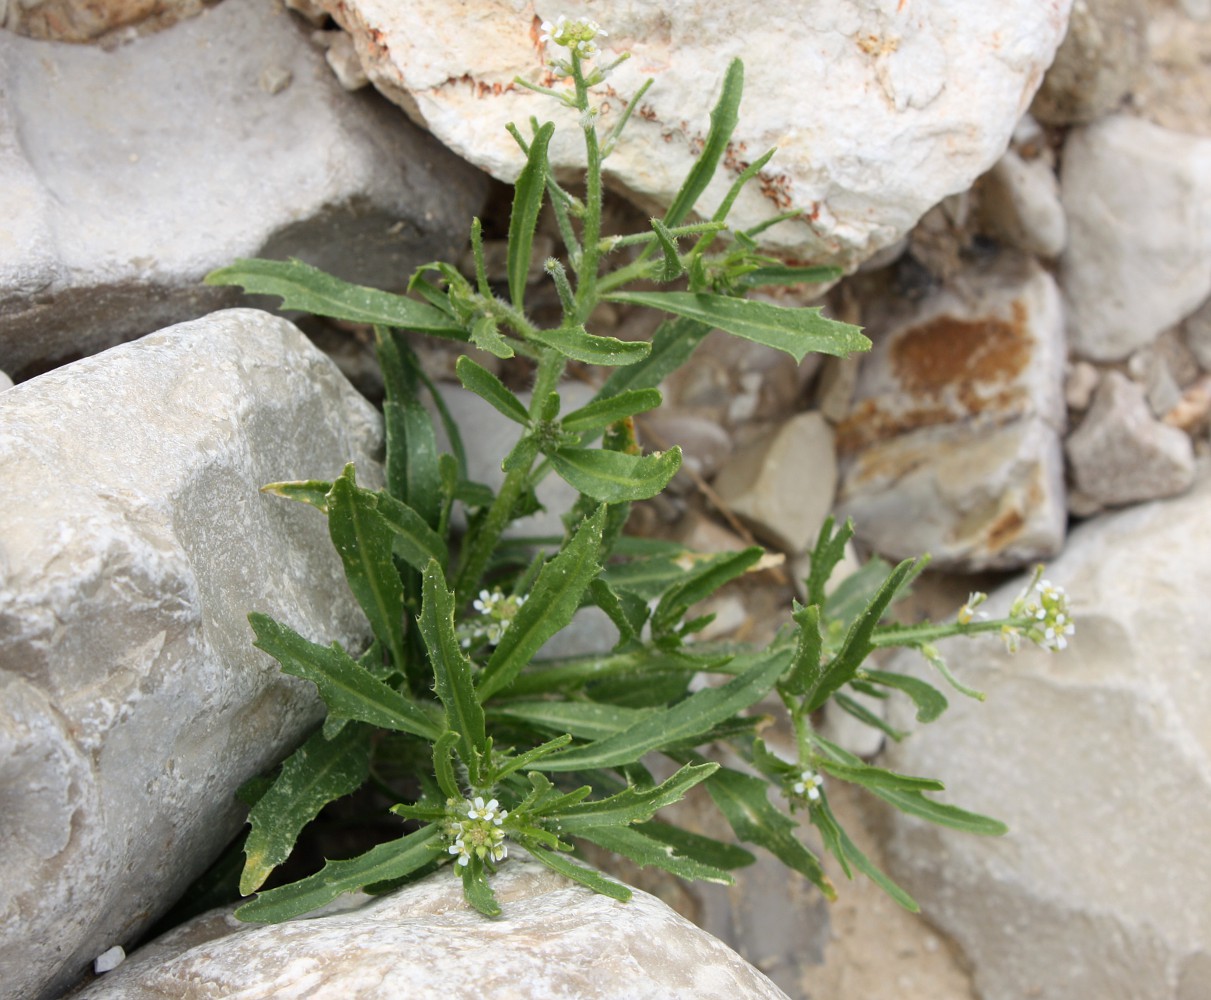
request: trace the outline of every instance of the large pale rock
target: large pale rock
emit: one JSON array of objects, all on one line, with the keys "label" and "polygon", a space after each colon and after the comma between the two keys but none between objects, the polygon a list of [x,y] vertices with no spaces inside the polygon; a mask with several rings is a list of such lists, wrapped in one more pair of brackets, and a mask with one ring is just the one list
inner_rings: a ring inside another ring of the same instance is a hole
[{"label": "large pale rock", "polygon": [[1067,225],[1060,197],[1058,182],[1051,163],[1043,156],[1027,159],[1010,149],[983,179],[980,189],[980,210],[985,224],[992,233],[1004,242],[1025,252],[1049,259],[1059,256],[1067,242]]},{"label": "large pale rock", "polygon": [[905,234],[926,210],[948,194],[964,190],[1002,154],[1015,123],[1025,111],[1064,33],[1070,0],[976,4],[960,0],[938,0],[928,5],[857,0],[807,5],[755,19],[750,3],[690,2],[666,5],[565,3],[495,0],[462,7],[436,0],[400,4],[389,0],[323,0],[332,15],[351,32],[371,81],[450,147],[499,178],[514,179],[524,159],[504,125],[527,122],[532,115],[558,122],[551,159],[561,173],[574,173],[583,162],[583,141],[573,113],[513,83],[516,76],[549,86],[555,83],[545,61],[556,53],[539,42],[540,23],[560,15],[595,17],[610,34],[602,42],[603,65],[627,50],[634,56],[614,71],[602,92],[603,123],[609,127],[648,76],[656,79],[606,168],[611,182],[652,208],[669,203],[699,152],[709,126],[708,114],[729,59],[740,56],[746,64],[746,98],[725,164],[701,200],[700,210],[711,213],[740,171],[772,145],[780,152],[736,205],[731,218],[743,228],[796,206],[804,215],[762,235],[769,245],[809,259],[855,265]]},{"label": "large pale rock", "polygon": [[0,2],[0,26],[20,34],[40,39],[68,42],[87,42],[124,30],[129,32],[160,30],[185,17],[195,16],[202,11],[205,0],[11,0],[6,4]]},{"label": "large pale rock", "polygon": [[511,857],[492,881],[505,915],[490,921],[463,901],[461,881],[449,867],[420,882],[346,912],[264,926],[241,924],[222,910],[202,916],[156,940],[79,995],[79,1000],[151,1000],[169,995],[176,1000],[207,1000],[238,996],[306,996],[320,1000],[443,1000],[452,996],[481,1000],[558,1000],[575,997],[597,1000],[666,1000],[672,996],[704,1000],[785,1000],[785,994],[725,945],[688,922],[655,897],[639,891],[625,904],[572,883],[524,856]]},{"label": "large pale rock", "polygon": [[1060,429],[1064,418],[1062,386],[1065,353],[1060,297],[1053,279],[1035,263],[1008,256],[986,271],[970,273],[963,284],[931,296],[906,317],[902,313],[881,330],[872,326],[876,348],[864,361],[854,408],[837,429],[843,471],[837,511],[854,518],[859,536],[883,554],[899,559],[929,551],[938,563],[972,569],[1011,567],[1054,554],[1062,543],[1066,521]]},{"label": "large pale rock", "polygon": [[415,265],[459,252],[485,180],[370,92],[351,96],[342,89],[296,17],[262,0],[227,0],[200,16],[112,51],[0,35],[0,365],[18,381],[62,363],[240,300],[238,291],[201,286],[204,274],[241,256],[296,256],[363,284],[400,288]]},{"label": "large pale rock", "polygon": [[1094,395],[1091,407],[1078,428],[1067,439],[1065,449],[1069,459],[1074,483],[1085,502],[1110,506],[1160,498],[1183,492],[1189,488],[1194,479],[1194,456],[1190,438],[1178,428],[1165,425],[1153,417],[1142,387],[1118,372],[1111,370],[1106,373]]},{"label": "large pale rock", "polygon": [[[931,920],[962,947],[982,1000],[1121,998],[1136,1000],[1198,1000],[1211,994],[1211,869],[1206,860],[1211,818],[1211,675],[1206,668],[1206,595],[1211,589],[1211,482],[1206,467],[1195,491],[1181,498],[1152,503],[1092,521],[1076,530],[1046,575],[1071,593],[1077,629],[1070,648],[1058,655],[1027,648],[1011,659],[997,640],[949,643],[942,650],[961,678],[989,695],[984,705],[955,697],[946,715],[887,752],[885,767],[944,779],[947,800],[994,815],[1010,825],[1008,837],[989,839],[947,831],[895,813],[889,845],[890,872],[914,894]],[[992,596],[990,607],[1003,611],[1022,584],[1018,581]],[[913,655],[892,669],[918,669]]]},{"label": "large pale rock", "polygon": [[1117,115],[1071,132],[1064,146],[1061,190],[1069,228],[1069,242],[1061,261],[1061,282],[1069,308],[1068,335],[1076,353],[1095,360],[1121,360],[1194,311],[1211,292],[1211,140],[1171,131],[1135,118]]},{"label": "large pale rock", "polygon": [[365,625],[349,594],[322,516],[305,506],[258,493],[260,485],[285,479],[332,478],[352,459],[373,484],[380,437],[378,417],[329,362],[288,322],[253,310],[231,310],[166,330],[16,386],[0,395],[0,504],[6,512],[0,539],[0,867],[0,996],[27,998],[54,996],[108,947],[133,943],[237,831],[243,815],[232,792],[292,748],[321,713],[314,687],[281,674],[275,662],[252,647],[247,612],[270,613],[317,641],[361,644]]}]

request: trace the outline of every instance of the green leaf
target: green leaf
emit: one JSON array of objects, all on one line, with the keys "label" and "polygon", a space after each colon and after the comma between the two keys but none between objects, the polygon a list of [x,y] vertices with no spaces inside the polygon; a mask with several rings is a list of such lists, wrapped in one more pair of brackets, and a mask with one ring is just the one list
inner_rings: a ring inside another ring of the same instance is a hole
[{"label": "green leaf", "polygon": [[801,695],[812,689],[819,683],[823,671],[822,656],[822,637],[819,624],[820,608],[814,604],[807,607],[795,606],[792,617],[797,627],[797,644],[793,662],[785,683],[785,690],[791,695]]},{"label": "green leaf", "polygon": [[403,634],[404,597],[402,584],[391,555],[395,534],[378,510],[372,494],[356,489],[353,464],[349,464],[335,482],[328,496],[329,512],[328,522],[331,539],[342,561],[350,588],[370,622],[375,635],[388,650],[396,669],[402,669],[405,662]]},{"label": "green leaf", "polygon": [[536,330],[526,331],[528,340],[553,349],[565,357],[584,363],[605,366],[628,366],[641,361],[651,353],[651,345],[643,341],[629,341],[589,334],[582,325],[573,328],[564,327],[554,330]]},{"label": "green leaf", "polygon": [[727,870],[753,865],[756,859],[751,853],[741,847],[687,831],[681,827],[655,820],[633,826],[650,838],[670,845],[680,854],[716,868]]},{"label": "green leaf", "polygon": [[[413,568],[422,572],[431,560],[436,560],[444,565],[447,558],[446,546],[440,535],[432,529],[420,515],[408,505],[385,492],[367,494],[375,500],[375,508],[393,535],[392,552]],[[360,490],[357,492],[366,494],[369,492]]]},{"label": "green leaf", "polygon": [[473,856],[470,863],[461,869],[464,893],[464,898],[474,909],[486,916],[491,917],[499,916],[502,911],[488,880],[483,860]]},{"label": "green leaf", "polygon": [[705,881],[726,885],[734,884],[734,879],[726,871],[707,865],[678,853],[674,846],[649,837],[635,827],[621,826],[587,828],[574,835],[613,852],[623,855],[642,867],[657,867],[673,873],[684,879]]},{"label": "green leaf", "polygon": [[285,761],[277,778],[248,814],[250,828],[244,847],[246,858],[239,884],[240,895],[249,895],[258,889],[273,870],[288,858],[300,832],[326,804],[355,791],[366,781],[369,771],[371,729],[363,725],[346,725],[339,735],[330,741],[317,731]]},{"label": "green leaf", "polygon": [[603,503],[616,503],[648,499],[661,492],[679,469],[681,462],[681,451],[678,446],[666,452],[640,456],[605,450],[577,448],[558,448],[547,456],[556,472],[578,491]]},{"label": "green leaf", "polygon": [[[459,733],[449,729],[433,744],[434,775],[443,794],[450,798],[459,799],[462,795],[455,773],[450,753],[460,740]],[[398,805],[393,811],[398,810]]]},{"label": "green leaf", "polygon": [[944,695],[930,684],[908,675],[866,668],[861,672],[866,679],[903,692],[910,697],[918,709],[916,717],[917,721],[924,723],[932,722],[941,715],[948,706],[948,701]]},{"label": "green leaf", "polygon": [[615,370],[606,381],[597,395],[597,399],[603,399],[630,390],[656,387],[686,362],[701,341],[711,332],[711,327],[706,324],[682,318],[673,318],[660,324],[653,335],[651,343],[651,352],[648,357],[633,365]]},{"label": "green leaf", "polygon": [[265,615],[253,612],[248,617],[256,635],[255,645],[275,658],[285,673],[310,681],[316,685],[331,714],[343,718],[360,720],[382,728],[409,733],[433,741],[443,732],[421,709],[392,688],[376,679],[338,646],[326,647],[313,643]]},{"label": "green leaf", "polygon": [[278,295],[282,300],[281,308],[350,321],[409,329],[460,340],[466,340],[466,334],[450,316],[428,304],[379,290],[352,284],[295,259],[280,261],[257,259],[238,259],[232,265],[212,271],[203,279],[206,285],[238,285],[251,294]]},{"label": "green leaf", "polygon": [[710,116],[711,124],[702,152],[671,204],[663,220],[667,227],[675,227],[685,220],[710,182],[719,163],[725,153],[732,134],[738,122],[738,111],[743,89],[744,69],[740,59],[732,59],[725,72],[720,96]]},{"label": "green leaf", "polygon": [[611,397],[597,399],[565,416],[560,423],[564,431],[578,434],[598,431],[615,422],[658,407],[662,400],[661,394],[657,389],[627,390]]},{"label": "green leaf", "polygon": [[615,766],[636,760],[646,752],[681,742],[703,733],[760,700],[772,687],[788,663],[789,655],[773,654],[758,658],[749,670],[720,687],[702,689],[664,712],[642,718],[626,730],[613,736],[549,757],[536,767],[540,771],[581,770]]},{"label": "green leaf", "polygon": [[870,789],[889,789],[895,791],[940,791],[945,789],[941,781],[907,775],[863,764],[853,765],[821,760],[819,767],[828,774],[838,779]]},{"label": "green leaf", "polygon": [[719,764],[711,763],[687,764],[659,785],[643,788],[632,786],[604,799],[582,802],[558,813],[559,832],[576,836],[591,828],[626,825],[649,820],[656,811],[681,800],[689,789],[708,778],[719,769]]},{"label": "green leaf", "polygon": [[260,492],[273,494],[306,503],[314,507],[324,514],[328,513],[327,494],[333,484],[329,481],[310,480],[306,481],[279,482],[262,486]]},{"label": "green leaf", "polygon": [[660,272],[654,276],[654,280],[661,282],[673,281],[685,271],[680,259],[676,239],[664,224],[656,218],[651,218],[650,223],[658,241],[664,256],[664,265]]},{"label": "green leaf", "polygon": [[478,697],[482,704],[494,694],[506,689],[546,642],[569,623],[590,583],[600,570],[601,543],[605,512],[604,506],[584,521],[559,553],[542,568],[530,592],[505,631],[485,667],[478,686]]},{"label": "green leaf", "polygon": [[619,632],[619,646],[625,645],[638,637],[650,614],[648,606],[643,599],[631,593],[614,591],[605,580],[598,577],[590,585],[590,596],[594,604],[607,614]]},{"label": "green leaf", "polygon": [[446,711],[449,727],[460,735],[461,756],[468,769],[471,784],[477,787],[481,784],[480,761],[488,750],[483,709],[476,696],[471,662],[462,651],[454,628],[454,597],[447,587],[440,565],[432,560],[423,572],[422,607],[418,625],[433,669],[435,690]]},{"label": "green leaf", "polygon": [[841,268],[830,266],[817,266],[797,267],[772,265],[758,268],[741,276],[740,283],[747,288],[771,285],[786,285],[800,283],[822,283],[840,278],[844,273]]},{"label": "green leaf", "polygon": [[528,768],[532,762],[566,745],[571,742],[571,736],[565,734],[548,741],[522,754],[508,758],[506,762],[490,776],[490,783],[495,783],[515,771]]},{"label": "green leaf", "polygon": [[575,863],[562,855],[546,850],[527,838],[522,842],[526,850],[538,861],[554,871],[599,893],[624,902],[631,898],[633,892],[624,885],[606,878],[596,872]]},{"label": "green leaf", "polygon": [[886,892],[892,899],[909,912],[919,912],[919,906],[913,898],[879,869],[856,845],[841,826],[831,811],[826,797],[822,796],[813,815],[813,821],[820,831],[828,848],[839,860],[847,876],[852,878],[848,862],[852,864]]},{"label": "green leaf", "polygon": [[634,595],[646,601],[659,597],[671,586],[681,580],[686,572],[686,557],[695,555],[682,548],[675,554],[658,554],[652,557],[632,559],[626,562],[608,564],[601,576],[614,590]]},{"label": "green leaf", "polygon": [[800,362],[811,351],[845,358],[852,352],[869,350],[871,344],[858,327],[822,316],[820,307],[789,308],[758,301],[707,293],[654,292],[614,292],[607,296],[608,300],[634,304],[668,312],[720,329],[736,336],[786,352]]},{"label": "green leaf", "polygon": [[869,709],[864,705],[846,694],[838,692],[833,697],[834,703],[845,712],[867,725],[882,732],[894,741],[899,742],[907,737],[907,733],[892,726],[877,714]]},{"label": "green leaf", "polygon": [[512,720],[526,723],[542,730],[569,734],[577,739],[594,740],[608,737],[628,728],[644,716],[651,713],[652,709],[636,709],[587,701],[547,701],[525,702],[510,701],[490,708],[488,712],[490,718]]},{"label": "green leaf", "polygon": [[849,519],[834,533],[835,520],[831,515],[825,518],[810,556],[810,571],[805,583],[808,605],[825,606],[827,601],[826,586],[837,565],[844,559],[846,546],[854,533],[853,521]]},{"label": "green leaf", "polygon": [[358,890],[365,886],[401,878],[429,864],[445,852],[438,825],[431,825],[397,840],[380,845],[356,858],[343,861],[328,861],[320,872],[294,883],[261,893],[254,900],[243,905],[234,913],[238,919],[251,922],[280,922],[308,912],[326,904],[341,894]]},{"label": "green leaf", "polygon": [[818,858],[802,844],[794,833],[798,825],[768,800],[768,782],[722,767],[705,786],[713,800],[741,840],[763,847],[792,869],[801,873],[821,889],[827,898],[836,899],[836,891],[825,874]]},{"label": "green leaf", "polygon": [[665,592],[652,615],[653,632],[662,632],[677,622],[690,606],[714,594],[721,586],[742,575],[760,560],[764,553],[762,548],[755,546],[736,552],[720,553],[698,561],[688,570],[683,572],[679,580]]},{"label": "green leaf", "polygon": [[864,611],[853,623],[841,649],[826,667],[819,681],[808,694],[808,709],[813,711],[823,705],[826,700],[843,685],[852,679],[864,660],[875,647],[871,640],[875,628],[891,602],[910,578],[918,572],[918,560],[909,559],[902,562],[894,569]]},{"label": "green leaf", "polygon": [[507,273],[510,296],[513,306],[520,311],[524,308],[524,297],[532,255],[533,241],[547,180],[548,170],[547,152],[555,126],[548,121],[539,128],[529,146],[526,163],[516,180],[509,227],[507,253]]},{"label": "green leaf", "polygon": [[465,355],[458,358],[456,365],[456,372],[464,388],[478,395],[506,417],[524,426],[529,423],[529,415],[525,407],[517,397],[504,386],[500,379]]},{"label": "green leaf", "polygon": [[507,339],[500,334],[497,320],[490,314],[481,314],[472,321],[470,340],[476,347],[500,359],[509,359],[515,356],[515,351]]}]

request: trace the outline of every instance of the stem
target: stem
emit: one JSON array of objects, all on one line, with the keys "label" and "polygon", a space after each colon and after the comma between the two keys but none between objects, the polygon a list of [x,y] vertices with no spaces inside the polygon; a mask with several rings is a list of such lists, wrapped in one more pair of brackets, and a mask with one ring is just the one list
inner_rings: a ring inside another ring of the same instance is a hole
[{"label": "stem", "polygon": [[957,635],[972,635],[982,633],[999,632],[1004,624],[1022,624],[1015,619],[999,619],[988,621],[971,622],[965,625],[957,623],[941,624],[928,623],[916,626],[894,628],[885,632],[876,632],[871,638],[872,645],[877,648],[917,645],[923,643],[927,643]]},{"label": "stem", "polygon": [[584,324],[597,301],[597,284],[600,249],[599,245],[601,226],[602,200],[602,157],[595,121],[589,115],[588,92],[578,53],[572,50],[572,61],[577,107],[587,119],[583,126],[586,148],[586,185],[585,208],[582,231],[582,247],[576,299],[577,307],[575,322]]}]

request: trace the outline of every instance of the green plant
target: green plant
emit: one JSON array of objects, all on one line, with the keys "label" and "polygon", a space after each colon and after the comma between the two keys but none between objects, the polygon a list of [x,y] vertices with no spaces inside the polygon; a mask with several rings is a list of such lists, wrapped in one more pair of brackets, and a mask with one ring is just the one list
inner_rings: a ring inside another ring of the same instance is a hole
[{"label": "green plant", "polygon": [[[996,631],[1059,649],[1072,629],[1062,592],[1037,578],[1005,619],[978,618],[978,594],[953,623],[900,626],[883,622],[887,611],[926,564],[921,558],[890,567],[875,559],[826,592],[853,528],[827,522],[813,550],[805,605],[794,604],[788,624],[765,649],[722,648],[692,641],[710,620],[694,613],[699,602],[757,565],[762,549],[700,557],[672,544],[623,536],[629,505],[660,493],[678,469],[681,453],[642,454],[631,419],[660,405],[659,385],[714,327],[802,358],[811,350],[842,356],[870,345],[857,328],[825,318],[817,308],[786,308],[741,297],[752,287],[833,278],[831,269],[788,267],[756,250],[757,229],[733,232],[724,221],[737,194],[769,161],[772,151],[743,168],[709,221],[686,221],[726,150],[739,107],[743,70],[738,61],[728,68],[701,155],[669,209],[648,231],[619,237],[602,235],[602,167],[644,90],[603,137],[588,93],[613,67],[591,68],[598,26],[561,20],[543,36],[568,52],[555,66],[569,90],[538,89],[580,112],[587,157],[585,194],[578,198],[552,176],[546,157],[554,126],[532,120],[529,139],[511,129],[527,160],[516,183],[508,236],[507,298],[499,298],[486,278],[480,222],[472,222],[475,282],[444,262],[427,265],[412,275],[411,298],[354,286],[295,261],[242,260],[206,280],[279,296],[287,308],[373,324],[385,383],[386,487],[370,491],[357,483],[352,465],[332,482],[275,483],[265,489],[320,511],[375,638],[361,656],[312,642],[262,614],[249,615],[257,642],[286,672],[313,682],[328,707],[327,721],[254,794],[240,892],[256,892],[321,808],[372,780],[390,788],[390,774],[413,774],[415,785],[392,810],[413,828],[398,839],[259,896],[237,911],[243,920],[281,920],[310,910],[349,890],[385,890],[448,862],[460,867],[468,902],[487,915],[501,912],[488,879],[514,842],[542,863],[600,892],[625,900],[630,890],[569,858],[578,839],[690,878],[730,882],[729,871],[754,860],[746,849],[660,821],[655,814],[701,783],[739,840],[764,848],[834,896],[820,861],[795,835],[796,820],[769,801],[771,787],[812,824],[847,876],[861,870],[910,910],[916,904],[858,849],[831,811],[823,777],[858,784],[905,812],[977,834],[1000,834],[1003,824],[930,798],[943,784],[871,766],[814,731],[811,716],[829,700],[896,739],[902,736],[851,696],[907,694],[926,723],[948,707],[943,693],[917,678],[866,666],[870,653],[893,645],[920,649],[961,692],[932,645],[945,636]],[[535,367],[529,405],[468,355],[456,363],[459,380],[519,428],[498,490],[468,480],[459,433],[408,345],[405,329],[462,341],[502,359],[522,356]],[[551,556],[502,540],[507,525],[536,509],[535,484],[550,472],[565,478],[581,495]],[[525,311],[526,276],[543,199],[552,206],[567,256],[544,262],[563,307],[558,326],[540,329]],[[597,656],[538,661],[535,654],[587,604],[604,610],[619,633],[614,648]],[[602,300],[637,304],[671,314],[647,344],[592,335],[584,324]],[[767,749],[750,708],[774,692],[795,728],[797,756],[786,762]],[[558,387],[568,361],[614,368],[589,404],[564,414]],[[453,454],[439,454],[421,390],[430,392],[446,426]],[[642,761],[658,753],[678,765],[671,777],[657,782]],[[690,680],[705,671],[732,679],[691,693]],[[689,290],[623,290],[637,281],[664,285],[681,279]],[[721,744],[746,763],[743,769],[709,759]],[[454,532],[452,512],[465,512],[465,533]],[[612,271],[602,267],[611,254],[625,259]]]}]

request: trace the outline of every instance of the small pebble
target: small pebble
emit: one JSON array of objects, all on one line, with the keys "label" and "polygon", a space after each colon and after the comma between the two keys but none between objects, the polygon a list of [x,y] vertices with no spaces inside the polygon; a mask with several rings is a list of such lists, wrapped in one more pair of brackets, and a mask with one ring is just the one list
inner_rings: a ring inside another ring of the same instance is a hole
[{"label": "small pebble", "polygon": [[126,956],[124,949],[120,946],[113,946],[95,958],[93,965],[94,971],[98,975],[112,971],[122,964]]},{"label": "small pebble", "polygon": [[292,71],[279,66],[269,66],[262,71],[259,78],[259,85],[262,90],[271,95],[276,95],[288,87],[292,81]]}]

